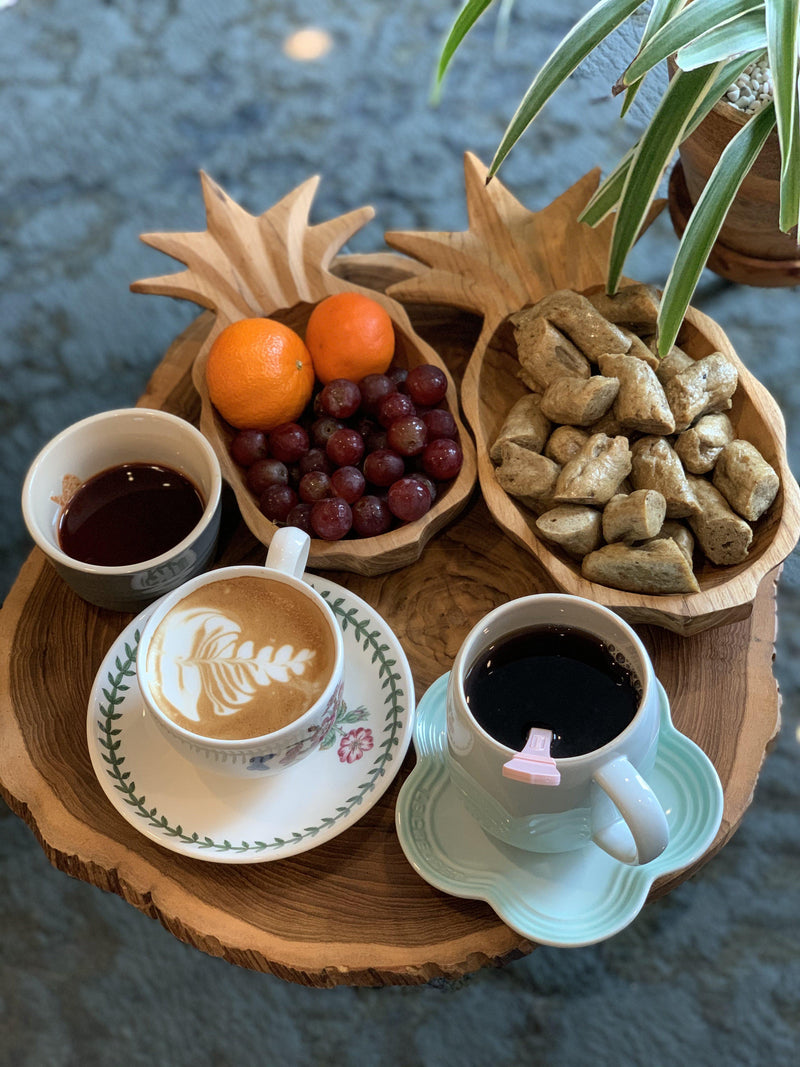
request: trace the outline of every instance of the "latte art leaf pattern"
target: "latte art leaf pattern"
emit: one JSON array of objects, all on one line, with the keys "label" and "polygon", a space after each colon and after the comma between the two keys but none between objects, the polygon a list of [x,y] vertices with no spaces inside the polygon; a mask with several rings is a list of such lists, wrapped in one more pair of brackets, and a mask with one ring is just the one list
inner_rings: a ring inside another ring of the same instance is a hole
[{"label": "latte art leaf pattern", "polygon": [[241,629],[237,623],[220,613],[196,609],[178,613],[173,627],[174,637],[170,642],[171,655],[162,659],[162,690],[166,698],[188,718],[200,722],[202,702],[208,701],[215,715],[222,716],[234,714],[252,699],[257,690],[273,683],[283,684],[301,678],[316,652],[310,649],[296,649],[287,643],[279,647],[265,646],[256,651],[252,640],[240,641]]}]

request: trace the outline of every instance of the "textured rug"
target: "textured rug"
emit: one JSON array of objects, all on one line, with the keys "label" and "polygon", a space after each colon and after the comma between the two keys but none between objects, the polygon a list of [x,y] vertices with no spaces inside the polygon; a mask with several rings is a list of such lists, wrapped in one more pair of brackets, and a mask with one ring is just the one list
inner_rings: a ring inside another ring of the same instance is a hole
[{"label": "textured rug", "polygon": [[[372,203],[378,217],[352,241],[351,251],[382,250],[384,229],[465,229],[462,157],[466,149],[488,162],[536,66],[590,2],[568,0],[549,6],[517,0],[505,29],[490,12],[458,54],[438,108],[429,106],[430,83],[440,42],[458,6],[457,0],[147,0],[21,0],[0,4],[0,372],[0,599],[30,548],[19,511],[19,492],[27,465],[47,438],[82,415],[135,402],[170,341],[196,315],[193,306],[129,293],[130,281],[172,268],[138,241],[139,232],[204,228],[197,170],[205,169],[247,210],[261,212],[313,173],[321,176],[312,222]],[[787,1065],[797,1062],[800,1027],[800,715],[800,568],[795,555],[783,571],[775,671],[783,692],[783,731],[766,763],[745,821],[728,846],[698,874],[608,942],[581,950],[540,949],[521,961],[443,987],[311,990],[236,968],[188,947],[127,904],[52,869],[29,829],[0,804],[0,1063],[4,1067],[297,1065],[668,1064]],[[504,165],[503,181],[525,205],[538,210],[593,166],[609,168],[633,140],[649,102],[645,93],[630,121],[620,122],[608,91],[631,48],[624,35],[563,89]],[[793,470],[798,471],[800,292],[731,286],[706,273],[693,302],[722,324],[743,361],[779,399],[787,420]],[[663,285],[676,243],[667,218],[657,220],[626,269],[631,276]],[[313,25],[329,36],[330,49],[316,60],[295,60],[284,48],[294,33]]]}]

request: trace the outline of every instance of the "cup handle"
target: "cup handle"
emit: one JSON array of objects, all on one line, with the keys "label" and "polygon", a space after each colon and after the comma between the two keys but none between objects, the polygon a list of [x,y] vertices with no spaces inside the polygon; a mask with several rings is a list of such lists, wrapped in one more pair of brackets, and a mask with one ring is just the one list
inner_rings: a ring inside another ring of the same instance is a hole
[{"label": "cup handle", "polygon": [[595,843],[614,858],[628,864],[645,864],[656,858],[664,851],[669,841],[669,828],[663,808],[649,785],[623,755],[604,764],[594,775],[594,780],[617,808],[622,817],[596,829],[592,838]]},{"label": "cup handle", "polygon": [[273,569],[296,578],[302,578],[308,557],[311,542],[308,534],[296,527],[286,526],[278,529],[271,539],[265,564],[267,568]]}]

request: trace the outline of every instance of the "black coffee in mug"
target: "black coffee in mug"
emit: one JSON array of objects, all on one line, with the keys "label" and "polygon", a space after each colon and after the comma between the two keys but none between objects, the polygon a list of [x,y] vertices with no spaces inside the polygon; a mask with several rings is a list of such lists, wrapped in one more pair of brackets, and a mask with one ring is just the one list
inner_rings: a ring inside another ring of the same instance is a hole
[{"label": "black coffee in mug", "polygon": [[553,731],[550,754],[555,758],[577,756],[600,748],[618,736],[632,722],[641,700],[641,685],[623,655],[595,635],[563,625],[544,625],[506,636],[483,653],[470,668],[465,679],[465,697],[471,713],[480,726],[497,741],[517,751],[522,749],[533,726]]}]

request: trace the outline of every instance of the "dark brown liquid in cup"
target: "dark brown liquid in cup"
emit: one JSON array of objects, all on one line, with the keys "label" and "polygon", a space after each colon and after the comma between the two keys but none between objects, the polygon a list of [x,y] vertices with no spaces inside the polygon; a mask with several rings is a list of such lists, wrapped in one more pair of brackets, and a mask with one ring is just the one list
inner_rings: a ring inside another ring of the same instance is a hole
[{"label": "dark brown liquid in cup", "polygon": [[465,694],[469,708],[478,724],[497,741],[515,750],[523,748],[533,726],[553,731],[551,755],[556,758],[580,755],[600,748],[618,736],[634,719],[640,699],[639,687],[628,664],[601,640],[592,635],[570,627],[546,625],[511,635],[491,647],[470,668],[465,679]]},{"label": "dark brown liquid in cup", "polygon": [[112,467],[95,475],[80,486],[65,508],[59,522],[58,535],[60,547],[70,557],[85,563],[103,566],[122,566],[136,564],[158,557],[178,544],[191,532],[201,519],[205,506],[202,496],[194,484],[182,474],[166,466],[135,462]]}]

